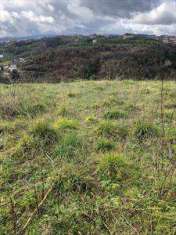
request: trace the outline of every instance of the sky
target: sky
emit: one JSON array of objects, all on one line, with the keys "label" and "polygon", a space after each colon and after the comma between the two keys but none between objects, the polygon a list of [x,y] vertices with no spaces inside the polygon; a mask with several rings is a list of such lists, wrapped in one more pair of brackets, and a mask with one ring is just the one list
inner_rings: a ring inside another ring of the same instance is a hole
[{"label": "sky", "polygon": [[26,36],[72,34],[119,34],[130,33],[151,34],[160,35],[165,34],[172,35],[176,35],[176,0],[0,0],[0,37],[17,37]]}]

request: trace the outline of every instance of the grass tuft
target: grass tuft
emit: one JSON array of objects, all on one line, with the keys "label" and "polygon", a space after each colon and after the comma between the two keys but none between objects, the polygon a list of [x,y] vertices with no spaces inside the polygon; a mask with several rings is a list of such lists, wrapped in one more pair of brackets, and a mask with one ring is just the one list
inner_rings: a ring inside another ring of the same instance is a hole
[{"label": "grass tuft", "polygon": [[69,159],[74,159],[76,157],[78,158],[82,152],[82,149],[83,145],[81,139],[74,133],[70,133],[66,135],[61,142],[56,148],[55,152],[55,156],[57,157]]},{"label": "grass tuft", "polygon": [[115,149],[115,144],[110,141],[106,139],[101,139],[97,142],[96,146],[96,150],[98,151],[105,152],[111,151]]},{"label": "grass tuft", "polygon": [[134,128],[134,132],[133,134],[135,138],[139,141],[142,141],[148,139],[154,138],[159,136],[159,132],[158,128],[154,125],[150,123],[147,123],[142,121],[138,121],[135,126]]},{"label": "grass tuft", "polygon": [[77,120],[73,120],[64,118],[62,119],[61,119],[55,122],[54,127],[58,129],[77,129],[79,126],[79,122]]},{"label": "grass tuft", "polygon": [[128,113],[123,111],[119,111],[113,110],[111,111],[109,111],[105,113],[104,118],[108,119],[112,119],[116,120],[120,119],[124,119],[128,117]]},{"label": "grass tuft", "polygon": [[57,143],[58,139],[58,134],[57,132],[48,121],[43,121],[43,120],[38,122],[32,127],[31,132],[32,136],[36,139],[36,143],[38,140],[43,146],[47,145],[45,146],[49,145],[49,146],[54,144]]}]

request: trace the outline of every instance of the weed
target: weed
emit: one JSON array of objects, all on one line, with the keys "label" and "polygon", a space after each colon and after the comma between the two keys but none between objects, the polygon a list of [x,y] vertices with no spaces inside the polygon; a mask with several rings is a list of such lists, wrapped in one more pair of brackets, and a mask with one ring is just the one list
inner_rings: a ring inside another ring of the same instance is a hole
[{"label": "weed", "polygon": [[61,119],[55,122],[54,127],[58,129],[77,129],[79,126],[79,124],[77,120],[73,120],[64,118],[62,119]]},{"label": "weed", "polygon": [[89,123],[96,123],[97,121],[96,117],[92,116],[87,116],[89,117],[86,117],[85,121]]},{"label": "weed", "polygon": [[[123,155],[110,154],[102,157],[98,163],[97,172],[102,182],[104,183],[108,182],[112,184],[113,183],[122,185],[120,186],[124,188],[125,188],[132,185],[136,185],[140,184],[138,182],[141,176],[140,169],[133,164]],[[116,190],[116,187],[113,188],[111,184],[112,190]]]},{"label": "weed", "polygon": [[113,122],[109,121],[104,121],[100,123],[98,128],[97,131],[98,135],[100,135],[108,138],[109,137],[115,137],[117,134],[117,124],[116,126]]},{"label": "weed", "polygon": [[103,156],[98,165],[98,174],[100,175],[101,179],[105,180],[109,179],[112,180],[121,180],[125,179],[125,174],[128,175],[128,169],[127,171],[128,165],[128,164],[125,159],[124,156],[120,155],[119,156],[115,155],[107,155]]},{"label": "weed", "polygon": [[59,115],[64,116],[62,117],[67,117],[69,114],[69,112],[65,106],[63,106],[59,111]]},{"label": "weed", "polygon": [[68,97],[70,98],[74,98],[78,96],[78,94],[70,92],[69,94],[68,92]]},{"label": "weed", "polygon": [[127,112],[122,111],[118,111],[114,110],[113,111],[109,111],[106,113],[105,113],[104,117],[107,119],[114,119],[116,120],[121,119],[129,117],[128,116]]},{"label": "weed", "polygon": [[82,143],[81,141],[75,133],[70,133],[65,136],[61,142],[56,148],[55,153],[56,158],[57,156],[63,158],[74,159],[74,158],[79,156],[82,151]]},{"label": "weed", "polygon": [[31,130],[32,137],[33,136],[36,140],[37,143],[39,141],[42,145],[43,146],[50,146],[56,143],[57,143],[58,139],[58,134],[56,130],[50,125],[48,121],[43,121],[43,120],[36,123]]},{"label": "weed", "polygon": [[106,139],[101,139],[97,142],[96,149],[98,151],[105,152],[110,151],[114,149],[115,149],[115,144],[110,141]]},{"label": "weed", "polygon": [[26,158],[34,157],[36,153],[36,143],[34,139],[33,140],[32,136],[26,135],[24,135],[19,142],[14,150],[14,151],[12,155],[14,157],[18,159],[21,159],[25,157]]},{"label": "weed", "polygon": [[137,122],[134,128],[134,132],[133,134],[135,138],[139,141],[142,141],[146,139],[154,138],[159,136],[159,132],[158,128],[154,125],[150,123],[147,123],[140,121],[138,122]]}]

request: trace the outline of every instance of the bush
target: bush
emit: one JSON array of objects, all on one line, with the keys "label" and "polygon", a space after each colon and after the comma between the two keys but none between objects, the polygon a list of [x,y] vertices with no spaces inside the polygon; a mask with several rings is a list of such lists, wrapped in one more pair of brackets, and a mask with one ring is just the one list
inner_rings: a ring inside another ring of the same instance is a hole
[{"label": "bush", "polygon": [[127,112],[119,111],[114,111],[116,110],[112,111],[108,111],[107,113],[105,113],[104,117],[107,119],[113,119],[117,120],[118,119],[127,118],[128,116]]},{"label": "bush", "polygon": [[106,151],[110,151],[114,149],[115,149],[115,144],[110,141],[106,139],[101,139],[97,142],[96,149],[97,151],[106,152]]},{"label": "bush", "polygon": [[83,79],[88,80],[95,80],[97,71],[98,71],[99,62],[97,61],[88,61],[87,64],[86,63],[83,67],[82,75],[83,73]]},{"label": "bush", "polygon": [[139,141],[142,141],[146,139],[157,137],[159,136],[159,131],[157,127],[150,123],[146,123],[144,122],[141,121],[137,122],[134,129],[134,133],[133,134],[135,138]]}]

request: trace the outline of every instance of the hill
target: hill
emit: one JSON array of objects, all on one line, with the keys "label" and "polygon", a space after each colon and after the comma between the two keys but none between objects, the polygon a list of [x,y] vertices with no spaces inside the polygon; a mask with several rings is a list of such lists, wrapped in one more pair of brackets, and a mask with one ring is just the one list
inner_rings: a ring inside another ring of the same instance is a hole
[{"label": "hill", "polygon": [[[137,79],[149,79],[160,78],[161,74],[171,79],[175,79],[176,71],[176,45],[163,43],[160,38],[147,37],[144,35],[122,36],[100,36],[94,35],[92,36],[65,36],[46,38],[35,40],[27,40],[12,42],[4,45],[0,47],[0,54],[4,49],[6,56],[6,60],[15,60],[17,61],[22,81],[37,81],[58,82],[62,80],[89,79],[126,79],[130,78]],[[168,59],[171,63],[169,70],[163,66]],[[25,63],[22,64],[18,63],[19,58],[25,58]]]}]

